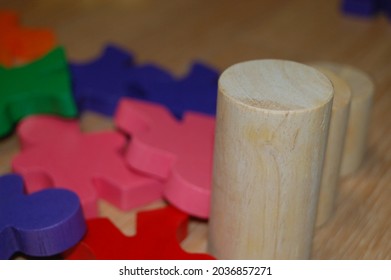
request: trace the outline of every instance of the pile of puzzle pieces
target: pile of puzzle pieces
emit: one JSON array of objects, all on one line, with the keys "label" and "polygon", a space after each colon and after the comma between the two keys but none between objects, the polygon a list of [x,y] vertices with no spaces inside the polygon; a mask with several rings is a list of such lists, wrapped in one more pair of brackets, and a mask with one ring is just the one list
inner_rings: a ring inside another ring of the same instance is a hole
[{"label": "pile of puzzle pieces", "polygon": [[[209,209],[218,72],[202,63],[194,63],[185,77],[176,77],[167,71],[152,64],[138,65],[131,54],[113,45],[108,45],[98,59],[85,63],[68,63],[64,48],[57,46],[54,34],[50,30],[24,27],[20,23],[16,13],[0,10],[0,137],[5,138],[15,130],[20,141],[21,152],[12,159],[13,174],[0,175],[0,259],[8,259],[19,253],[34,257],[48,257],[60,254],[65,259],[214,259],[207,254],[191,254],[182,250],[179,244],[186,236],[189,216],[208,219]],[[97,202],[100,198],[125,211],[162,199],[169,203],[166,208],[138,213],[136,236],[126,238],[108,219],[99,217]],[[84,111],[93,111],[113,118],[117,129],[93,133],[82,133],[78,118]]]}]

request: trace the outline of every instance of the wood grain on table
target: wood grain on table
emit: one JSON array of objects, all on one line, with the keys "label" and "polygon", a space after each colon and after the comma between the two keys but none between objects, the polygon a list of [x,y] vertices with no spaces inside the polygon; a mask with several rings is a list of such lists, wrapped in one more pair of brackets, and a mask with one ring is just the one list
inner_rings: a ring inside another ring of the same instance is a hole
[{"label": "wood grain on table", "polygon": [[[54,30],[60,44],[65,45],[69,61],[87,61],[99,55],[106,43],[115,43],[134,53],[138,63],[153,62],[178,75],[186,73],[192,61],[198,60],[213,66],[221,71],[235,63],[247,60],[267,58],[287,59],[300,62],[327,61],[348,64],[367,72],[374,80],[376,88],[366,158],[358,172],[342,180],[338,197],[335,215],[326,225],[316,230],[312,250],[312,259],[391,259],[391,63],[391,21],[382,16],[371,19],[356,18],[342,15],[339,10],[340,0],[293,0],[241,1],[228,0],[210,1],[182,0],[170,1],[132,0],[104,1],[100,0],[38,1],[0,0],[0,9],[9,8],[19,12],[23,23],[29,26],[48,27]],[[189,237],[182,244],[187,251],[205,252],[208,226],[206,222],[192,219]],[[100,207],[103,216],[108,216],[128,235],[134,234],[135,210],[124,213],[102,200]],[[10,160],[18,151],[18,138],[13,135],[0,141],[0,175],[10,171]],[[112,126],[111,120],[92,114],[82,116],[85,131],[105,129]],[[161,207],[165,202],[157,202],[142,209]]]}]

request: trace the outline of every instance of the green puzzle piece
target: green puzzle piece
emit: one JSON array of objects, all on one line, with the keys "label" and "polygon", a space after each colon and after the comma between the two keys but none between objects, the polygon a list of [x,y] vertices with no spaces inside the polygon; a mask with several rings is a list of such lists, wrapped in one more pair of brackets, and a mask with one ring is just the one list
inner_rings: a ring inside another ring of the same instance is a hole
[{"label": "green puzzle piece", "polygon": [[12,68],[4,68],[0,66],[0,137],[4,136],[11,132],[13,128],[19,120],[29,115],[36,114],[53,114],[60,115],[64,117],[74,117],[78,113],[72,95],[69,72],[64,50],[62,47],[57,47],[42,58],[24,66]]}]

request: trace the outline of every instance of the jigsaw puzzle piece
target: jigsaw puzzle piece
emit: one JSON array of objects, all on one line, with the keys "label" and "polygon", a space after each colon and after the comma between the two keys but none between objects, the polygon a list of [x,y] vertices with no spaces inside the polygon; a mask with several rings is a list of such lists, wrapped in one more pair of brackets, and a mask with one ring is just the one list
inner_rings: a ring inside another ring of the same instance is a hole
[{"label": "jigsaw puzzle piece", "polygon": [[342,11],[346,14],[365,17],[370,17],[374,16],[379,12],[381,8],[380,1],[378,0],[343,0],[342,3]]},{"label": "jigsaw puzzle piece", "polygon": [[137,173],[127,168],[122,155],[126,142],[125,137],[116,131],[82,134],[77,121],[64,119],[52,116],[32,116],[23,120],[20,124],[17,131],[22,146],[20,154],[15,157],[12,162],[13,171],[20,173],[25,178],[27,190],[31,192],[44,189],[51,185],[62,186],[75,192],[79,195],[86,217],[90,218],[98,216],[97,199],[101,198],[106,200],[123,210],[128,210],[162,198],[162,182]]},{"label": "jigsaw puzzle piece", "polygon": [[194,63],[189,72],[184,78],[180,79],[174,78],[162,80],[150,79],[143,79],[139,81],[139,86],[146,96],[146,100],[164,105],[179,119],[181,119],[186,111],[190,111],[199,112],[210,115],[216,115],[217,93],[217,84],[219,76],[217,71],[207,66],[200,63]]},{"label": "jigsaw puzzle piece", "polygon": [[122,99],[116,112],[115,121],[117,127],[132,136],[125,155],[126,161],[130,167],[138,171],[163,180],[165,184],[163,194],[166,199],[181,210],[195,216],[202,218],[207,218],[209,214],[209,208],[214,136],[215,118],[206,115],[194,113],[186,113],[182,121],[176,120],[163,106],[130,99]]},{"label": "jigsaw puzzle piece", "polygon": [[388,18],[390,21],[391,17],[391,0],[377,0],[380,1],[380,4],[379,4],[382,10]]},{"label": "jigsaw puzzle piece", "polygon": [[74,248],[65,253],[65,258],[74,260],[85,259],[112,260],[168,260],[215,259],[211,256],[206,254],[195,254],[186,252],[181,248],[179,243],[187,237],[188,216],[184,213],[170,206],[165,208],[149,211],[141,212],[137,214],[137,220],[136,235],[131,237],[124,236],[108,219],[102,218],[93,219],[88,221],[88,232],[84,239]]},{"label": "jigsaw puzzle piece", "polygon": [[128,69],[133,67],[134,64],[132,55],[112,45],[108,45],[104,51],[100,58],[87,63],[71,63],[70,66],[71,75],[72,75],[73,90],[78,109],[81,111],[90,110],[107,115],[112,115],[117,103],[118,96],[127,95],[127,90],[125,82]]},{"label": "jigsaw puzzle piece", "polygon": [[17,26],[19,22],[19,19],[17,13],[13,11],[9,10],[0,10],[0,27],[15,26]]},{"label": "jigsaw puzzle piece", "polygon": [[18,16],[15,12],[4,10],[0,12],[0,64],[8,67],[32,61],[41,57],[48,53],[49,51],[55,47],[56,41],[53,32],[48,29],[38,28],[27,28],[20,25]]},{"label": "jigsaw puzzle piece", "polygon": [[88,63],[72,63],[70,67],[72,75],[74,94],[79,110],[90,110],[111,116],[113,115],[119,101],[122,97],[128,97],[135,98],[165,105],[176,117],[180,119],[185,111],[195,111],[215,115],[216,107],[218,74],[215,70],[200,63],[195,63],[186,77],[179,79],[174,77],[168,72],[152,64],[136,65],[131,54],[113,45],[108,45],[100,57]]},{"label": "jigsaw puzzle piece", "polygon": [[71,92],[69,77],[65,55],[63,48],[56,48],[43,58],[25,66],[8,69],[0,67],[0,137],[10,133],[15,124],[22,118],[32,114],[57,114],[66,117],[72,117],[76,116],[77,112]]},{"label": "jigsaw puzzle piece", "polygon": [[105,49],[100,57],[88,63],[72,63],[70,66],[72,76],[74,93],[77,105],[80,111],[90,110],[110,116],[114,114],[115,109],[120,98],[125,97],[135,97],[145,99],[146,97],[144,93],[140,91],[138,84],[139,80],[164,80],[170,78],[167,73],[152,65],[136,66],[133,60],[133,56],[129,53],[113,45],[108,45]]},{"label": "jigsaw puzzle piece", "polygon": [[75,193],[62,189],[50,189],[42,191],[29,195],[24,195],[24,188],[22,178],[15,174],[5,175],[0,177],[0,259],[10,259],[14,253],[19,252],[32,256],[49,256],[61,253],[77,244],[82,238],[86,230],[86,226],[79,199]]}]

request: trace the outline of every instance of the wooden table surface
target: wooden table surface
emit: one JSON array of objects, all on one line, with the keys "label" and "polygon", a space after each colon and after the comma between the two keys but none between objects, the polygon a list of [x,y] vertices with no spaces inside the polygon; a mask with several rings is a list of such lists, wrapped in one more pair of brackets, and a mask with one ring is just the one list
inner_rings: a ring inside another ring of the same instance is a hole
[{"label": "wooden table surface", "polygon": [[[371,19],[360,19],[342,15],[339,10],[339,0],[293,0],[247,1],[226,0],[214,1],[166,1],[130,0],[106,1],[102,0],[30,1],[0,0],[0,8],[10,8],[19,12],[25,25],[51,27],[57,36],[59,43],[65,46],[70,61],[86,61],[98,56],[105,44],[112,42],[135,53],[138,63],[153,62],[179,75],[186,73],[192,61],[199,60],[215,67],[221,71],[232,64],[246,60],[266,58],[287,59],[302,62],[324,60],[349,64],[365,71],[373,77],[376,87],[375,99],[371,123],[367,155],[361,169],[353,175],[342,180],[335,214],[328,224],[316,230],[313,244],[312,259],[391,259],[391,58],[391,21],[382,16]],[[122,212],[102,200],[100,207],[103,216],[108,216],[128,235],[134,234],[135,211]],[[206,251],[207,222],[191,220],[189,237],[182,244],[186,250],[196,252]],[[17,139],[14,135],[0,141],[0,175],[10,171],[10,160],[18,151]],[[88,131],[111,128],[111,120],[92,114],[85,114],[83,118],[83,128]],[[162,206],[164,202],[158,202],[143,208],[153,208]]]}]

